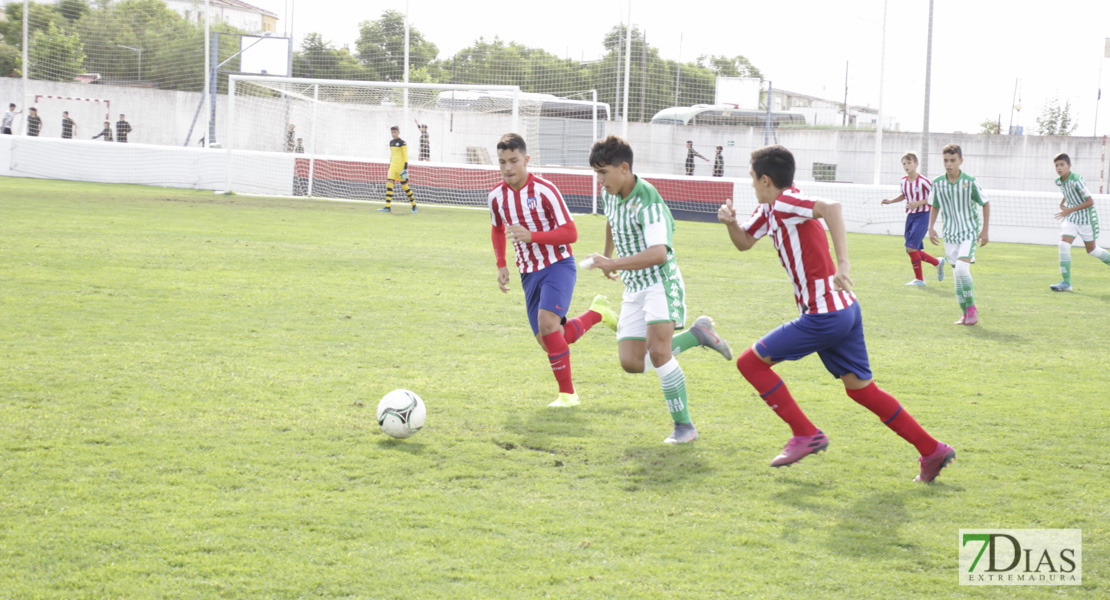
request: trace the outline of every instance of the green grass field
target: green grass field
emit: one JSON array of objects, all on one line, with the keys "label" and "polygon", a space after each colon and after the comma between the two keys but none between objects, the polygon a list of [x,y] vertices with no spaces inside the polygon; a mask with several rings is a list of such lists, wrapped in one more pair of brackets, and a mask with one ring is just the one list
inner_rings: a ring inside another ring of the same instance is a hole
[{"label": "green grass field", "polygon": [[[671,428],[656,376],[622,373],[612,332],[600,325],[571,347],[582,407],[548,410],[556,391],[547,361],[529,331],[518,281],[508,295],[498,292],[486,212],[427,207],[417,216],[378,214],[376,205],[218,196],[207,192],[0,178],[0,598],[1055,598],[1110,597],[1109,337],[1110,269],[1075,250],[1074,294],[1053,294],[1047,287],[1058,280],[1056,248],[994,243],[981,250],[973,272],[982,325],[960,328],[951,278],[922,289],[902,286],[912,276],[899,237],[850,235],[851,258],[875,376],[932,434],[956,447],[960,457],[932,486],[914,483],[916,452],[844,393],[815,357],[777,367],[802,407],[831,438],[830,450],[785,470],[767,466],[790,434],[728,361],[699,348],[680,355],[701,440],[676,448],[661,443]],[[718,224],[679,222],[676,241],[691,317],[709,313],[737,353],[770,329],[795,317],[791,289],[768,241],[741,255]],[[1082,528],[1085,578],[1081,587],[959,587],[959,528]],[[410,440],[391,440],[378,430],[374,413],[378,398],[398,386],[420,393],[429,407],[426,429]],[[619,303],[621,284],[581,273],[571,313],[578,314],[598,292]],[[601,250],[603,217],[578,215],[578,254]]]}]

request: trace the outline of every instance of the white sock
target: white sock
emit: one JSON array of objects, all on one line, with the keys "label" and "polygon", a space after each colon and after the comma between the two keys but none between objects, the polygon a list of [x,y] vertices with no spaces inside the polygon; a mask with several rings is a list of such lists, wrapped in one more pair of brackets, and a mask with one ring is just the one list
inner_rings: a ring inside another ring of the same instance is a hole
[{"label": "white sock", "polygon": [[1110,252],[1102,248],[1096,246],[1096,248],[1090,252],[1088,254],[1094,257],[1107,264],[1110,264]]},{"label": "white sock", "polygon": [[654,367],[650,357],[650,351],[644,356],[644,374],[652,371]]}]

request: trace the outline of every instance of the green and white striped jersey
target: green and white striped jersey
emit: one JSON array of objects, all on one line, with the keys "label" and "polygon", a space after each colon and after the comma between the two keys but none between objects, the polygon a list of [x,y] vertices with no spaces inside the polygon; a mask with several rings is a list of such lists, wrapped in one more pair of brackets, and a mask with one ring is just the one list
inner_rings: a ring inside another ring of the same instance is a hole
[{"label": "green and white striped jersey", "polygon": [[943,222],[943,237],[946,242],[959,242],[977,239],[981,230],[982,222],[980,209],[987,201],[983,195],[981,187],[975,178],[962,172],[955,183],[949,182],[946,174],[943,174],[933,180],[933,196],[932,207],[940,209]]},{"label": "green and white striped jersey", "polygon": [[645,289],[656,283],[681,285],[681,275],[677,266],[673,245],[674,221],[670,210],[656,189],[649,182],[637,176],[637,183],[627,198],[609,194],[603,189],[601,193],[605,214],[611,229],[615,252],[619,258],[637,254],[652,246],[665,244],[667,248],[667,257],[664,263],[643,269],[631,271],[621,271],[620,275],[628,291],[635,292]]},{"label": "green and white striped jersey", "polygon": [[[1083,179],[1076,172],[1071,172],[1065,181],[1058,177],[1055,182],[1063,194],[1065,208],[1071,208],[1083,204],[1091,195],[1087,188]],[[1097,224],[1097,214],[1092,205],[1091,207],[1070,213],[1065,220],[1080,225]]]}]

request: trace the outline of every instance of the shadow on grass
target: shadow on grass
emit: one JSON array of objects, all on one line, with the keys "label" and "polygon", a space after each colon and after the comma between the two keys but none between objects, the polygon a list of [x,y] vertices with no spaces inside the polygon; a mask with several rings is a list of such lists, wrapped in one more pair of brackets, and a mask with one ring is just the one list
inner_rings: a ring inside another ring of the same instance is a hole
[{"label": "shadow on grass", "polygon": [[529,413],[514,412],[507,414],[504,425],[504,430],[520,437],[520,445],[531,449],[559,453],[557,448],[562,438],[579,437],[591,437],[593,421],[581,408],[550,408],[544,407],[533,410]]},{"label": "shadow on grass", "polygon": [[412,454],[418,454],[424,451],[425,445],[421,442],[410,439],[397,439],[387,438],[378,440],[378,448],[384,451],[400,451]]},{"label": "shadow on grass", "polygon": [[990,329],[988,326],[977,325],[979,326],[969,327],[970,333],[977,338],[1005,344],[1023,345],[1029,342],[1025,336]]},{"label": "shadow on grass", "polygon": [[902,534],[902,527],[913,522],[920,517],[907,510],[905,506],[907,499],[915,499],[925,495],[945,495],[962,491],[963,487],[947,485],[939,481],[929,486],[917,483],[895,490],[883,491],[866,495],[839,511],[824,543],[830,550],[838,554],[859,558],[901,560],[912,557],[921,550],[918,541]]},{"label": "shadow on grass", "polygon": [[626,465],[627,482],[623,487],[624,491],[633,492],[641,489],[670,486],[680,483],[696,483],[711,475],[712,470],[699,455],[696,443],[673,446],[660,443],[656,445],[627,447],[618,459]]}]

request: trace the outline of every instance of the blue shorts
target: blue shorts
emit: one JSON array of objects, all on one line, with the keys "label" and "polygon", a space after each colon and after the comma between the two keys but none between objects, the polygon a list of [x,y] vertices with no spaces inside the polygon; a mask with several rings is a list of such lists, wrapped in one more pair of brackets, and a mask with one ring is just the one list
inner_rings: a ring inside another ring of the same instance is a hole
[{"label": "blue shorts", "polygon": [[905,241],[905,247],[915,250],[922,250],[924,247],[923,240],[928,230],[928,225],[930,216],[929,212],[907,214],[904,237]]},{"label": "blue shorts", "polygon": [[573,293],[576,281],[577,269],[573,256],[570,256],[542,269],[521,275],[521,283],[525,294],[527,314],[533,333],[538,335],[538,309],[545,309],[560,316],[564,321]]},{"label": "blue shorts", "polygon": [[764,336],[754,345],[759,355],[774,361],[798,360],[814,352],[818,354],[826,368],[835,378],[851,373],[862,380],[872,379],[864,337],[861,310],[858,301],[848,307],[831,313],[815,314],[803,314],[798,318],[777,328]]}]

